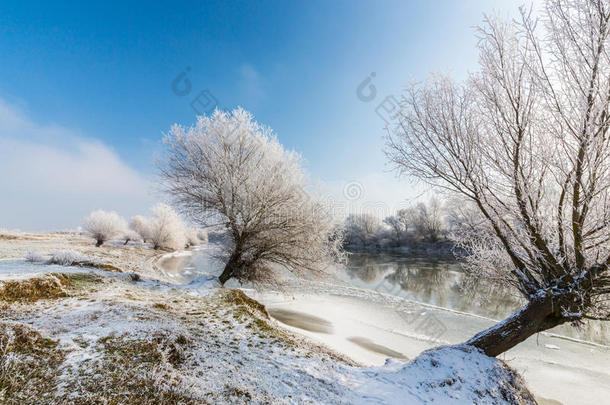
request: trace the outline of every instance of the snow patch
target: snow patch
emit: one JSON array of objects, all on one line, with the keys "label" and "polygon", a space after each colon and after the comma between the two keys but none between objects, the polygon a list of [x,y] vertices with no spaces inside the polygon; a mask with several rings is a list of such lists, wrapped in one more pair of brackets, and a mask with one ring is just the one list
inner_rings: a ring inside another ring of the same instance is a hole
[{"label": "snow patch", "polygon": [[360,395],[359,403],[400,404],[413,403],[466,404],[511,404],[517,398],[534,403],[529,394],[524,388],[518,376],[498,360],[487,356],[474,347],[463,345],[444,346],[426,351],[411,362],[405,364],[397,361],[389,361],[382,367],[364,369],[361,373],[361,380],[356,390]]}]

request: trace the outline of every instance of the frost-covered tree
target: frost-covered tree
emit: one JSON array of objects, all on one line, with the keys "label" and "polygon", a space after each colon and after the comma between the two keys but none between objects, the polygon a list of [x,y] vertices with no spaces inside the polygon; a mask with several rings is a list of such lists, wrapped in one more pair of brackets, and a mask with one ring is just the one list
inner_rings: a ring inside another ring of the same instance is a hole
[{"label": "frost-covered tree", "polygon": [[396,215],[392,215],[387,217],[383,220],[384,224],[388,225],[392,231],[392,234],[395,240],[398,241],[402,238],[401,237],[405,232],[405,228],[403,224]]},{"label": "frost-covered tree", "polygon": [[351,244],[364,246],[368,246],[374,243],[378,234],[381,229],[381,225],[379,219],[373,215],[366,213],[362,213],[360,214],[351,214],[346,218],[345,223],[346,240]]},{"label": "frost-covered tree", "polygon": [[474,233],[486,230],[487,225],[487,221],[478,208],[472,201],[461,198],[452,198],[446,205],[446,221],[450,238],[454,239],[459,243],[465,233]]},{"label": "frost-covered tree", "polygon": [[396,215],[396,219],[400,222],[403,228],[405,233],[407,233],[413,224],[416,213],[414,208],[404,208],[397,211]]},{"label": "frost-covered tree", "polygon": [[124,245],[126,245],[131,241],[137,241],[141,239],[141,236],[136,232],[130,229],[124,231],[122,238],[124,241]]},{"label": "frost-covered tree", "polygon": [[432,198],[427,203],[421,202],[417,204],[412,213],[412,222],[419,236],[432,242],[436,242],[445,232],[445,228],[444,215],[441,202],[437,198]]},{"label": "frost-covered tree", "polygon": [[174,126],[166,138],[167,156],[160,169],[166,190],[184,214],[201,226],[219,224],[226,229],[230,242],[227,248],[226,264],[219,280],[223,284],[230,278],[258,281],[270,281],[274,280],[273,265],[279,265],[293,272],[319,271],[328,265],[329,259],[340,254],[340,238],[334,231],[333,221],[320,200],[304,191],[305,176],[300,155],[283,148],[270,129],[258,124],[249,113],[240,108],[229,112],[216,111],[209,117],[199,116],[196,126],[188,128]]},{"label": "frost-covered tree", "polygon": [[119,216],[116,212],[109,212],[98,210],[93,212],[87,217],[85,218],[83,227],[86,233],[96,240],[96,246],[99,247],[105,242],[113,238],[120,236],[127,228],[125,220]]},{"label": "frost-covered tree", "polygon": [[199,239],[200,230],[193,228],[188,228],[185,235],[186,237],[186,241],[187,247],[196,246],[200,245],[201,241],[200,237]]},{"label": "frost-covered tree", "polygon": [[152,228],[151,219],[145,217],[140,215],[138,215],[133,217],[130,221],[129,226],[130,229],[135,232],[141,237],[144,242],[146,242],[152,238]]},{"label": "frost-covered tree", "polygon": [[153,216],[150,222],[150,239],[153,245],[154,249],[180,250],[185,248],[187,243],[186,231],[187,231],[185,224],[173,208],[166,204],[160,203],[152,208]]},{"label": "frost-covered tree", "polygon": [[415,207],[409,207],[398,210],[394,215],[386,217],[383,222],[391,228],[394,240],[398,245],[406,243],[406,240],[410,231],[414,230],[415,220],[417,213]]},{"label": "frost-covered tree", "polygon": [[610,26],[610,3],[606,0],[552,0],[546,2],[543,18],[538,21],[524,8],[519,21],[504,22],[490,17],[479,31],[480,70],[463,83],[456,83],[444,76],[434,76],[424,84],[411,86],[405,94],[397,125],[389,129],[386,153],[398,169],[443,189],[460,194],[471,201],[485,219],[485,226],[461,235],[461,243],[470,253],[468,270],[472,276],[515,288],[528,301],[524,307],[506,320],[467,341],[492,356],[502,353],[533,334],[567,322],[577,324],[587,319],[610,320],[610,191],[610,55],[608,51]]}]

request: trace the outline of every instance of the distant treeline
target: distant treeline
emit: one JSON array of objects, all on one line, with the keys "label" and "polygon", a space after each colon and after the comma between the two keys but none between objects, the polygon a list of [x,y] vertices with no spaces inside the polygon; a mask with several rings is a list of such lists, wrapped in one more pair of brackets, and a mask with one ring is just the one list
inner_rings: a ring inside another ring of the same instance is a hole
[{"label": "distant treeline", "polygon": [[345,221],[345,247],[349,250],[398,250],[415,253],[452,254],[457,248],[451,236],[465,226],[470,226],[469,218],[460,203],[452,201],[443,203],[438,198],[432,198],[428,201],[418,203],[406,208],[398,210],[395,214],[382,219],[372,214],[350,214]]}]

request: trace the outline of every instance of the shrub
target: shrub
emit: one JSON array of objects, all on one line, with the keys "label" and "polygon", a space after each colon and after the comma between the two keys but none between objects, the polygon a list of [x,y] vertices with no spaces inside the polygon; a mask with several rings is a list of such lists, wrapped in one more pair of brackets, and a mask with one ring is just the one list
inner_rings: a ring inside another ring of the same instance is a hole
[{"label": "shrub", "polygon": [[133,231],[140,235],[140,236],[144,242],[152,239],[152,226],[151,219],[145,217],[140,215],[137,215],[132,218],[129,224],[129,228]]},{"label": "shrub", "polygon": [[131,241],[137,241],[141,239],[142,239],[139,233],[136,232],[132,230],[127,230],[123,235],[122,239],[124,240],[124,245],[126,245]]},{"label": "shrub", "polygon": [[51,257],[47,263],[50,264],[56,264],[65,266],[69,266],[76,265],[82,262],[87,261],[87,258],[83,255],[77,252],[72,251],[68,250],[60,251],[53,252]]},{"label": "shrub", "polygon": [[87,233],[96,240],[96,246],[99,247],[106,241],[118,236],[127,228],[125,221],[115,212],[107,212],[100,210],[92,212],[84,221],[84,228]]},{"label": "shrub", "polygon": [[176,250],[183,249],[186,245],[186,228],[183,222],[179,216],[171,207],[166,204],[158,204],[153,209],[153,218],[151,222],[151,239],[154,249],[163,249]]},{"label": "shrub", "polygon": [[68,278],[60,274],[50,274],[43,277],[39,277],[22,280],[13,280],[5,282],[0,288],[0,300],[12,302],[15,301],[27,301],[32,302],[41,299],[64,297],[67,293],[67,289],[70,285]]},{"label": "shrub", "polygon": [[33,263],[42,262],[44,261],[44,257],[34,250],[29,250],[26,255],[25,260],[28,262]]}]

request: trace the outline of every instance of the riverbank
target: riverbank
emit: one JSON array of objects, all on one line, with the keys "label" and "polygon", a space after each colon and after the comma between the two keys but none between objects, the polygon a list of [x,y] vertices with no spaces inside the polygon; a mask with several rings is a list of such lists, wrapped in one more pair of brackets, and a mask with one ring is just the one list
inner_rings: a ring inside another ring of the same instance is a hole
[{"label": "riverbank", "polygon": [[[19,235],[0,238],[0,341],[2,352],[0,372],[0,392],[5,403],[128,403],[132,404],[181,403],[414,403],[434,400],[446,403],[532,403],[522,381],[501,362],[463,347],[447,347],[423,354],[414,363],[392,362],[380,367],[363,367],[343,355],[283,328],[256,302],[239,290],[216,288],[200,279],[198,283],[178,285],[156,280],[164,273],[150,264],[160,257],[144,247],[112,245],[96,250],[78,235]],[[57,264],[29,263],[20,256],[35,248],[41,256],[67,247],[102,263],[106,255],[119,272]]]},{"label": "riverbank", "polygon": [[[266,305],[271,315],[281,322],[282,327],[325,345],[365,365],[381,366],[388,357],[399,360],[416,358],[423,351],[441,345],[460,343],[492,325],[518,307],[518,302],[507,302],[502,298],[478,305],[455,288],[459,283],[459,266],[435,259],[427,263],[417,259],[384,255],[364,257],[352,256],[344,272],[336,271],[336,277],[300,282],[296,280],[287,281],[283,291],[247,289],[247,293]],[[528,385],[542,404],[596,404],[599,395],[610,395],[610,375],[606,366],[610,363],[610,349],[607,344],[605,330],[589,329],[578,331],[568,325],[532,337],[500,357],[525,377]],[[209,253],[206,246],[183,262],[184,267],[171,269],[185,282],[200,277],[204,278],[220,272],[209,260]],[[230,281],[228,286],[239,287],[237,283]]]},{"label": "riverbank", "polygon": [[[306,336],[313,341],[322,344],[363,364],[372,366],[384,364],[388,357],[396,359],[414,359],[424,351],[442,345],[458,344],[495,323],[492,319],[419,303],[390,295],[351,287],[314,283],[299,291],[292,289],[293,293],[288,297],[281,293],[247,291],[251,295],[266,305],[271,315],[277,318],[287,330]],[[526,383],[540,404],[597,404],[600,395],[610,395],[610,375],[606,366],[610,363],[610,352],[608,348],[593,344],[569,340],[553,334],[540,334],[527,340],[499,357],[525,378]]]}]

